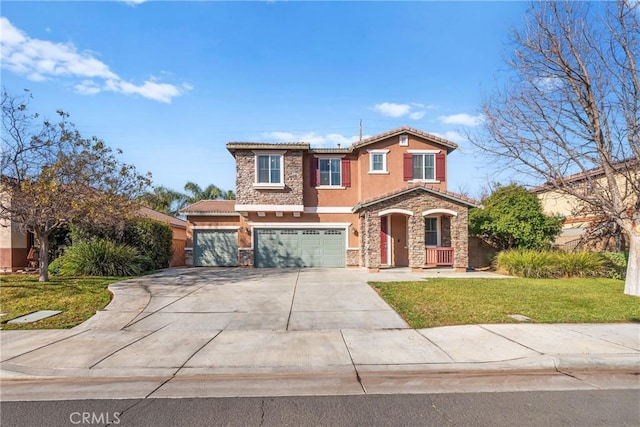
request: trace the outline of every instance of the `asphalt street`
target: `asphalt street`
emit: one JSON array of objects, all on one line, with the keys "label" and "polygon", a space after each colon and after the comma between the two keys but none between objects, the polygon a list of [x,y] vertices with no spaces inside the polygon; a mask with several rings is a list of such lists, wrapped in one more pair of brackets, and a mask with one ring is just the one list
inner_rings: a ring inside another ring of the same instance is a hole
[{"label": "asphalt street", "polygon": [[89,425],[114,426],[334,426],[490,426],[494,427],[509,426],[636,426],[640,424],[640,390],[592,390],[588,391],[575,391],[484,393],[344,396],[277,397],[261,398],[195,398],[173,399],[49,401],[39,402],[5,402],[0,405],[2,427],[75,426]]}]

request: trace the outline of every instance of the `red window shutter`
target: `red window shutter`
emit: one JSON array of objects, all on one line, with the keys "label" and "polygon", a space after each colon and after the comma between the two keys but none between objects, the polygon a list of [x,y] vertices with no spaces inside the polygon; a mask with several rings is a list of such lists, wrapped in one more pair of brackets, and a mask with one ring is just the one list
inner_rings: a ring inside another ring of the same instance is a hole
[{"label": "red window shutter", "polygon": [[348,159],[342,159],[341,164],[341,174],[342,186],[346,187],[350,187],[351,185],[350,161],[349,159]]},{"label": "red window shutter", "polygon": [[408,181],[412,179],[413,179],[413,158],[412,154],[406,153],[405,153],[403,157],[403,169],[404,181]]},{"label": "red window shutter", "polygon": [[318,184],[319,180],[319,172],[318,159],[314,157],[310,157],[310,186],[315,188]]},{"label": "red window shutter", "polygon": [[436,154],[435,158],[436,162],[436,169],[435,173],[436,177],[436,180],[443,181],[444,181],[446,177],[445,160],[445,155],[441,153],[437,154]]}]

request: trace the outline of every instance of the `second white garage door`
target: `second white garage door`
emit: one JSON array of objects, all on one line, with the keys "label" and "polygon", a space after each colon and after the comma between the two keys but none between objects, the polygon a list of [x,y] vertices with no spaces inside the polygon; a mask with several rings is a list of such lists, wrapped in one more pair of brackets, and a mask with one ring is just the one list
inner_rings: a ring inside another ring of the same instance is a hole
[{"label": "second white garage door", "polygon": [[254,229],[255,261],[256,267],[344,267],[346,255],[346,238],[344,229]]}]

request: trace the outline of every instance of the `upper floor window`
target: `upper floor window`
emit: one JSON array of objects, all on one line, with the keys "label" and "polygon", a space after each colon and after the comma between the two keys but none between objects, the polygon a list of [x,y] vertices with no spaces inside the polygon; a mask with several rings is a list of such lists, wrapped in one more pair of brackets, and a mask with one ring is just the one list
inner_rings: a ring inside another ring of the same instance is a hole
[{"label": "upper floor window", "polygon": [[341,186],[341,158],[334,158],[322,159],[322,157],[319,161],[320,179],[319,184],[323,186]]},{"label": "upper floor window", "polygon": [[257,167],[256,165],[257,172],[256,175],[256,183],[261,184],[283,184],[282,163],[282,154],[260,154],[256,156]]},{"label": "upper floor window", "polygon": [[413,169],[412,178],[416,180],[435,180],[435,154],[413,154]]},{"label": "upper floor window", "polygon": [[350,160],[343,157],[333,156],[319,157],[313,156],[310,160],[310,183],[311,187],[339,189],[343,189],[351,186],[351,179]]},{"label": "upper floor window", "polygon": [[404,181],[411,181],[443,182],[446,178],[445,169],[445,163],[446,159],[445,154],[437,150],[407,150],[408,152],[404,154]]},{"label": "upper floor window", "polygon": [[387,154],[390,150],[368,150],[369,154],[370,163],[369,174],[381,173],[383,174],[388,173],[387,164]]}]

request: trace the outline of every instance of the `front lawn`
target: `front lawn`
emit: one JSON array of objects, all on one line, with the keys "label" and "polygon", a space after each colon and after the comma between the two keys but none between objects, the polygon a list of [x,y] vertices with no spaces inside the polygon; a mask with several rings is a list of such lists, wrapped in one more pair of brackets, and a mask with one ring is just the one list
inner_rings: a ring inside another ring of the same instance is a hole
[{"label": "front lawn", "polygon": [[422,328],[453,325],[499,323],[517,323],[507,315],[520,314],[531,318],[534,323],[599,323],[640,321],[640,298],[623,294],[624,282],[610,279],[529,279],[517,278],[495,279],[449,279],[444,278],[413,282],[370,282],[371,286],[414,328]]},{"label": "front lawn", "polygon": [[[0,277],[0,312],[5,313],[0,319],[1,324],[0,328],[5,330],[14,329],[47,329],[70,328],[79,324],[95,314],[97,310],[103,309],[111,300],[111,295],[107,289],[108,284],[124,279],[111,277],[82,277],[78,278],[60,277],[50,278],[50,282],[44,283],[38,282],[38,277],[33,275],[9,275]],[[55,316],[32,323],[20,324],[7,324],[6,321],[40,310],[62,310],[63,312]]]}]

